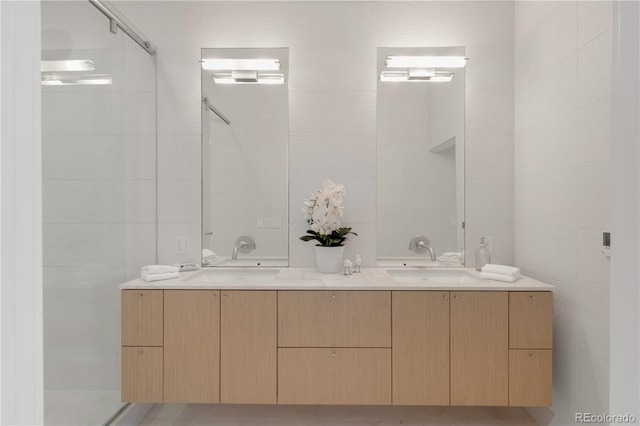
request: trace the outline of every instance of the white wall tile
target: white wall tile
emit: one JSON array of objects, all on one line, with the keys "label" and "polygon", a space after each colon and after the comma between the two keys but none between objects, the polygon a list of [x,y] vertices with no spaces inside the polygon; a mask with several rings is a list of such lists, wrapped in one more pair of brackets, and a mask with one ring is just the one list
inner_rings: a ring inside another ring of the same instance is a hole
[{"label": "white wall tile", "polygon": [[189,179],[191,180],[158,180],[158,223],[200,223],[201,217],[201,184],[200,180]]},{"label": "white wall tile", "polygon": [[607,96],[611,95],[612,50],[611,31],[606,31],[590,42],[581,47],[578,52],[578,88],[579,92],[578,101],[578,105],[581,106]]},{"label": "white wall tile", "polygon": [[550,226],[562,226],[571,227],[575,226],[577,215],[577,200],[576,189],[578,185],[578,173],[574,170],[554,172],[516,179],[517,188],[516,199],[516,215],[520,224],[546,224]]},{"label": "white wall tile", "polygon": [[119,369],[117,369],[115,354],[88,354],[84,355],[68,354],[47,354],[44,358],[44,390],[73,390],[84,391],[111,390],[118,388]]},{"label": "white wall tile", "polygon": [[124,266],[125,260],[125,255],[121,248],[124,247],[125,235],[124,225],[120,224],[45,224],[43,228],[43,265],[48,266],[73,266],[77,265],[94,266],[112,265],[113,267]]},{"label": "white wall tile", "polygon": [[611,30],[612,20],[612,1],[606,0],[599,0],[597,1],[578,1],[578,46],[582,46],[608,30]]},{"label": "white wall tile", "polygon": [[294,47],[290,49],[291,68],[289,86],[290,92],[307,91],[316,91],[320,92],[333,91],[375,91],[377,82],[376,69],[376,50],[372,48],[338,47]]},{"label": "white wall tile", "polygon": [[609,201],[610,179],[610,164],[602,164],[578,169],[577,189],[576,193],[577,205],[577,219],[576,223],[579,227],[607,229],[609,225]]},{"label": "white wall tile", "polygon": [[513,93],[508,91],[500,92],[479,92],[476,97],[467,96],[466,101],[466,123],[467,129],[475,131],[482,131],[493,134],[513,134],[513,106],[514,100]]},{"label": "white wall tile", "polygon": [[126,223],[140,223],[151,224],[156,222],[156,181],[151,179],[143,180],[127,180],[124,182],[125,218]]},{"label": "white wall tile", "polygon": [[201,75],[202,69],[199,62],[201,59],[201,48],[206,46],[195,45],[178,48],[168,48],[162,47],[157,50],[157,91],[162,92],[179,93],[183,92],[196,94],[200,91],[201,83]]},{"label": "white wall tile", "polygon": [[470,223],[496,223],[508,225],[513,223],[514,206],[513,201],[513,186],[514,184],[512,179],[467,179],[466,183],[465,218]]},{"label": "white wall tile", "polygon": [[289,20],[289,11],[290,7],[287,2],[246,2],[203,2],[201,19],[202,31],[202,42],[198,45],[205,48],[222,47],[282,47],[291,46],[290,37],[292,30]]},{"label": "white wall tile", "polygon": [[514,136],[511,134],[495,135],[487,134],[467,133],[465,141],[465,166],[467,179],[498,178],[513,178],[514,172]]},{"label": "white wall tile", "polygon": [[477,91],[513,91],[514,87],[513,72],[514,74],[514,60],[513,43],[501,46],[478,46],[474,45],[466,47],[466,55],[469,59],[465,71],[466,78],[465,82],[467,93],[473,94]]},{"label": "white wall tile", "polygon": [[201,19],[202,3],[197,1],[159,1],[147,2],[126,1],[118,3],[116,7],[157,47],[187,47],[201,44]]},{"label": "white wall tile", "polygon": [[467,21],[466,16],[468,12],[469,2],[454,2],[439,1],[435,2],[383,2],[379,3],[378,22],[378,46],[392,47],[397,46],[461,46],[468,45],[471,40],[465,39]]},{"label": "white wall tile", "polygon": [[126,267],[140,267],[155,263],[156,253],[156,226],[154,222],[153,224],[128,224],[126,227]]},{"label": "white wall tile", "polygon": [[114,311],[100,310],[102,311],[50,311],[44,312],[44,340],[45,354],[65,354],[69,355],[114,353],[114,348],[119,348],[120,340],[120,312]]},{"label": "white wall tile", "polygon": [[197,135],[182,136],[178,135],[171,136],[165,135],[158,135],[158,179],[200,179],[201,175],[201,138]]},{"label": "white wall tile", "polygon": [[578,152],[579,138],[576,130],[578,125],[576,112],[572,111],[568,113],[561,113],[555,118],[517,132],[515,136],[515,170],[518,177],[529,176],[552,171],[561,171],[573,168],[577,163],[576,157]]},{"label": "white wall tile", "polygon": [[516,42],[518,41],[540,24],[553,12],[560,6],[561,2],[547,1],[520,1],[514,9],[514,29]]},{"label": "white wall tile", "polygon": [[199,92],[191,93],[192,96],[185,92],[157,92],[157,130],[159,135],[201,135],[201,101]]},{"label": "white wall tile", "polygon": [[583,166],[606,163],[610,163],[611,125],[611,97],[607,96],[580,108],[578,112],[578,129],[577,162],[578,166]]},{"label": "white wall tile", "polygon": [[334,3],[312,2],[291,2],[289,6],[289,20],[286,25],[290,28],[290,37],[287,41],[289,46],[298,47],[370,46],[374,47],[379,46],[376,42],[376,24],[378,24],[378,4],[374,2],[354,2]]},{"label": "white wall tile", "polygon": [[494,46],[501,45],[508,46],[513,45],[514,29],[514,3],[501,1],[469,1],[465,15],[466,21],[463,30],[465,44],[473,46]]},{"label": "white wall tile", "polygon": [[570,1],[566,2],[559,2],[558,6],[530,31],[520,39],[516,39],[516,48],[515,52],[516,68],[524,69],[533,74],[540,73],[550,66],[559,62],[564,58],[575,52],[577,41],[577,2]]},{"label": "white wall tile", "polygon": [[376,94],[373,90],[365,92],[325,92],[321,93],[307,92],[293,92],[289,93],[290,107],[290,135],[294,136],[311,135],[362,135],[371,136],[375,135],[375,100]]}]

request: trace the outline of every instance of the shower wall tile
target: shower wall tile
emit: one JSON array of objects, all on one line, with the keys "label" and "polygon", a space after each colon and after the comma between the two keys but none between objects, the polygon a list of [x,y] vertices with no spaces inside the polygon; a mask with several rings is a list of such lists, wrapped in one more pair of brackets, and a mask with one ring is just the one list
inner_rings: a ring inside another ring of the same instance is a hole
[{"label": "shower wall tile", "polygon": [[157,90],[161,92],[184,93],[199,93],[201,86],[201,67],[199,62],[201,58],[201,48],[206,46],[195,45],[181,48],[177,48],[159,47],[157,57]]},{"label": "shower wall tile", "polygon": [[136,267],[140,268],[146,265],[155,264],[156,250],[156,223],[150,224],[128,224],[126,227],[126,267]]},{"label": "shower wall tile", "polygon": [[44,358],[44,390],[76,390],[80,389],[87,391],[113,390],[119,387],[119,372],[115,354],[94,354],[90,355],[58,354],[47,354]]},{"label": "shower wall tile", "polygon": [[115,353],[114,348],[120,347],[120,312],[107,310],[89,311],[72,310],[74,311],[56,310],[44,312],[44,344],[47,349],[47,354],[64,354],[68,355],[101,354]]}]

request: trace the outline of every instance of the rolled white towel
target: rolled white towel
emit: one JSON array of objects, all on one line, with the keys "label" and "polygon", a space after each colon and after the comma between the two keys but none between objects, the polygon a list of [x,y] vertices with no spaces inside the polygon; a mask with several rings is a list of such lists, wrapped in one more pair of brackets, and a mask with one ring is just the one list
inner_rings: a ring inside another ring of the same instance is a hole
[{"label": "rolled white towel", "polygon": [[179,272],[179,267],[170,265],[148,265],[141,268],[141,275],[156,274],[161,274],[168,273]]},{"label": "rolled white towel", "polygon": [[487,264],[482,268],[482,272],[504,275],[512,277],[520,276],[520,268],[508,266],[506,265],[491,264]]},{"label": "rolled white towel", "polygon": [[520,276],[519,274],[512,276],[501,274],[492,273],[486,272],[480,272],[481,277],[486,279],[512,283],[516,281]]},{"label": "rolled white towel", "polygon": [[146,274],[142,274],[141,278],[148,282],[163,280],[178,278],[179,278],[180,274],[177,272],[168,272],[168,273]]},{"label": "rolled white towel", "polygon": [[461,257],[462,255],[462,253],[460,252],[446,252],[442,253],[442,256],[451,257]]},{"label": "rolled white towel", "polygon": [[203,248],[202,251],[202,257],[205,258],[209,258],[216,259],[219,257],[216,253],[209,249]]}]

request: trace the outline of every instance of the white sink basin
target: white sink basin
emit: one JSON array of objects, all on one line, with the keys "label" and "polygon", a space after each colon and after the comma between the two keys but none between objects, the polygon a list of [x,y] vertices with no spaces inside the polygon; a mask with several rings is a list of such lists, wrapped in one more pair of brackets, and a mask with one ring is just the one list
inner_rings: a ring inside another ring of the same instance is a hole
[{"label": "white sink basin", "polygon": [[189,279],[190,282],[217,283],[252,282],[269,282],[274,280],[280,271],[278,268],[257,268],[253,269],[247,268],[207,268],[199,272]]},{"label": "white sink basin", "polygon": [[416,270],[388,269],[387,271],[396,282],[401,283],[429,282],[440,283],[464,283],[485,282],[482,278],[476,276],[464,270],[454,269],[426,269]]}]

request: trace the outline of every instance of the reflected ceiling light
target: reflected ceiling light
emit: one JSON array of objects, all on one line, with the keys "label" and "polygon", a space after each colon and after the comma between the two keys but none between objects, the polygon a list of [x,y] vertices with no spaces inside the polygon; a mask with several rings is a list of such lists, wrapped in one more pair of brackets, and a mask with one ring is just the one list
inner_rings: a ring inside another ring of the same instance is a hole
[{"label": "reflected ceiling light", "polygon": [[386,66],[390,68],[464,68],[467,62],[468,58],[461,56],[388,56],[385,62]]},{"label": "reflected ceiling light", "polygon": [[71,78],[69,77],[52,75],[54,76],[47,76],[42,78],[41,83],[42,85],[53,86],[82,85],[112,85],[112,77],[108,75],[97,75],[75,76]]},{"label": "reflected ceiling light", "polygon": [[408,71],[404,70],[400,71],[384,71],[380,73],[380,82],[451,82],[454,74],[453,72],[445,72],[426,69],[409,69]]},{"label": "reflected ceiling light", "polygon": [[89,60],[46,60],[41,62],[41,72],[61,72],[84,71],[91,71],[95,70],[95,65],[93,61]]},{"label": "reflected ceiling light", "polygon": [[202,62],[202,68],[205,70],[219,71],[226,70],[241,70],[264,71],[275,71],[280,69],[280,63],[278,59],[204,59]]},{"label": "reflected ceiling light", "polygon": [[220,84],[284,84],[285,79],[284,74],[276,73],[259,73],[255,71],[231,71],[233,72],[217,73],[212,74],[215,83]]}]

